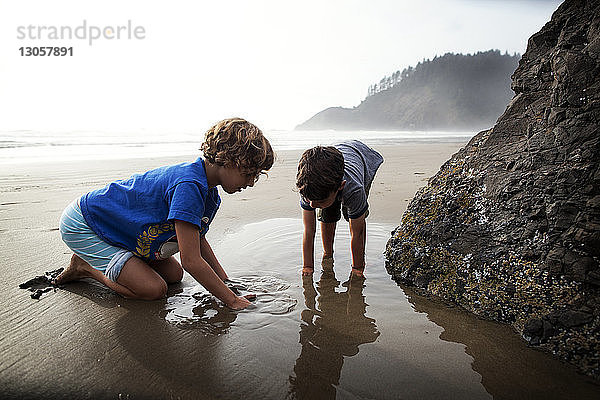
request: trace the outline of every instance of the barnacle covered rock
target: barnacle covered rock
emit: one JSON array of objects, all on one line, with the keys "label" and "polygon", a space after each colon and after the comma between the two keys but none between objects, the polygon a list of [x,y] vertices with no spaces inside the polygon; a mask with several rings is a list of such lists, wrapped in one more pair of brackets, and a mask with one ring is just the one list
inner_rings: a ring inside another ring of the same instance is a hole
[{"label": "barnacle covered rock", "polygon": [[540,345],[576,365],[589,375],[600,377],[600,32],[600,0],[566,0],[543,28],[529,39],[527,49],[511,79],[515,96],[493,128],[479,133],[460,151],[444,164],[412,200],[387,245],[386,254],[388,272],[398,281],[417,286],[487,318],[512,324],[531,345]]}]

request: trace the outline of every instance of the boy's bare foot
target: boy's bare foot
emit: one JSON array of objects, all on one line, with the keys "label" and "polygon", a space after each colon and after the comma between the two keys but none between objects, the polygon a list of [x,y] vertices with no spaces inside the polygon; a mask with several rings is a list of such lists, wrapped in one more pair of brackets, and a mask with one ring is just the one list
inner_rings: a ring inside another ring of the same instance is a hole
[{"label": "boy's bare foot", "polygon": [[73,281],[91,276],[88,270],[89,266],[86,262],[77,255],[73,254],[69,266],[59,275],[54,279],[52,283],[56,285],[67,283]]},{"label": "boy's bare foot", "polygon": [[302,270],[302,276],[312,276],[314,272],[314,268],[308,267],[303,267]]}]

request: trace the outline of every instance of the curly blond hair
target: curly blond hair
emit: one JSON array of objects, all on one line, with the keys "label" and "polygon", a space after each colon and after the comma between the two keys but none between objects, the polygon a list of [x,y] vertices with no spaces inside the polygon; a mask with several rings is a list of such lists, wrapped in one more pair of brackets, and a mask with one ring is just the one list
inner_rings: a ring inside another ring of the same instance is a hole
[{"label": "curly blond hair", "polygon": [[217,123],[206,132],[204,141],[201,146],[205,159],[209,162],[220,166],[240,168],[245,174],[258,176],[271,168],[274,162],[275,155],[268,140],[264,137],[262,132],[258,127],[242,118],[228,118]]}]

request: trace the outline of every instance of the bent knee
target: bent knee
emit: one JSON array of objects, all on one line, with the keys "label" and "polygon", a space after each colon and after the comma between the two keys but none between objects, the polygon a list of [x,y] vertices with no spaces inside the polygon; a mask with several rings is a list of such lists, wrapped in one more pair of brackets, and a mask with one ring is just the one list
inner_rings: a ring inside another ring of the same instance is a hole
[{"label": "bent knee", "polygon": [[174,268],[173,270],[169,271],[168,275],[164,277],[166,281],[167,284],[171,284],[178,283],[182,281],[184,272],[183,273],[183,269],[180,265],[179,268]]},{"label": "bent knee", "polygon": [[180,282],[183,278],[184,273],[183,269],[180,264],[172,255],[169,259],[157,261],[150,261],[149,264],[164,280],[167,284],[171,284]]},{"label": "bent knee", "polygon": [[167,294],[167,283],[161,279],[159,280],[157,280],[138,289],[135,294],[142,300],[156,300],[165,298]]}]

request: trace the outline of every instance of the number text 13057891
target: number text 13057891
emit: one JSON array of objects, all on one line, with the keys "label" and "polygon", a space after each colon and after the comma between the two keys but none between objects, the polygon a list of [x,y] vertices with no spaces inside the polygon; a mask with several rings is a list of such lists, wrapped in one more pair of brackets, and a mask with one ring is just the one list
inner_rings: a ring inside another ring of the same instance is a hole
[{"label": "number text 13057891", "polygon": [[73,56],[73,47],[20,47],[19,50],[21,56],[33,56],[37,57],[52,56]]}]

